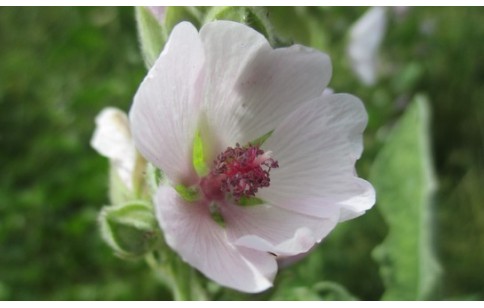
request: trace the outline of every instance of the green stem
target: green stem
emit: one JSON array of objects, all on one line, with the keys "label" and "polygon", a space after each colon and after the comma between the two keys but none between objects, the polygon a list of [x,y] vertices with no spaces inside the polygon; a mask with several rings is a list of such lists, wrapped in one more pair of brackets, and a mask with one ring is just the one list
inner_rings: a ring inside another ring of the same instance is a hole
[{"label": "green stem", "polygon": [[158,251],[161,258],[156,258],[154,253],[148,254],[145,259],[152,270],[156,273],[158,278],[165,286],[171,290],[175,301],[208,300],[207,292],[202,285],[198,276],[195,270],[181,260],[175,253],[165,246]]},{"label": "green stem", "polygon": [[160,264],[159,263],[153,252],[146,255],[145,260],[149,266],[150,268],[155,274],[158,280],[169,289],[173,290],[174,283],[172,277],[172,275],[168,273],[164,267]]}]

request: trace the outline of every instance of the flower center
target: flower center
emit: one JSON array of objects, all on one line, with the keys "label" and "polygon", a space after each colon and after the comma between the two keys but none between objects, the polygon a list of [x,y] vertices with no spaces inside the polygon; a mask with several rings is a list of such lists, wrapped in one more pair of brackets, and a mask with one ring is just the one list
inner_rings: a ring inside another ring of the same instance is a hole
[{"label": "flower center", "polygon": [[270,186],[270,180],[269,173],[272,168],[278,168],[278,162],[271,157],[271,152],[265,152],[258,147],[250,145],[246,147],[242,147],[237,143],[235,148],[228,147],[225,151],[218,155],[209,174],[201,180],[200,186],[206,198],[212,200],[222,200],[228,192],[237,202],[243,197],[253,197],[257,193],[259,188]]}]

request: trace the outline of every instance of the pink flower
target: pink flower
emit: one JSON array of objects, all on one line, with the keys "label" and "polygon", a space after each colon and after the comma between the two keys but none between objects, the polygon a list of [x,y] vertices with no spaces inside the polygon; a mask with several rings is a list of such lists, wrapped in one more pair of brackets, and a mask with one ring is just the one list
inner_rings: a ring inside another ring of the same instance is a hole
[{"label": "pink flower", "polygon": [[360,100],[348,94],[322,94],[331,77],[331,64],[327,55],[302,46],[273,49],[262,35],[244,25],[227,21],[216,21],[204,25],[199,33],[191,24],[184,22],[175,27],[162,53],[139,88],[130,112],[131,127],[136,147],[147,160],[164,172],[167,182],[159,187],[154,198],[157,217],[168,244],[187,262],[218,283],[245,292],[260,292],[270,287],[277,270],[277,258],[292,256],[306,252],[319,242],[341,221],[359,216],[374,204],[374,190],[370,184],[356,176],[354,165],[362,151],[362,134],[367,122],[367,114]]}]

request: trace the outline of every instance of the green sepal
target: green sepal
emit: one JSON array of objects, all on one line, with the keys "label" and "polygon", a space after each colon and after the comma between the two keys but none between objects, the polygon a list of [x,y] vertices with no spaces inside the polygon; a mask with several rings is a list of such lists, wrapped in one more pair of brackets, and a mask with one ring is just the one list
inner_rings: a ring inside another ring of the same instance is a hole
[{"label": "green sepal", "polygon": [[127,259],[133,259],[141,257],[148,253],[155,248],[160,236],[157,222],[152,209],[151,205],[143,201],[132,201],[116,206],[106,206],[102,209],[98,218],[102,237],[105,241],[115,252],[119,257]]},{"label": "green sepal", "polygon": [[189,21],[197,27],[201,25],[201,20],[205,10],[203,8],[191,7],[176,7],[170,6],[166,8],[164,17],[162,21],[158,20],[147,7],[136,7],[135,13],[137,22],[138,34],[142,53],[145,64],[148,69],[152,67],[156,60],[159,56],[173,28],[179,23],[183,21]]},{"label": "green sepal", "polygon": [[146,196],[149,192],[147,191],[148,187],[147,179],[145,175],[147,170],[147,161],[136,151],[136,159],[134,168],[130,178],[132,184],[132,188],[129,188],[126,184],[120,177],[117,168],[112,161],[110,161],[109,180],[109,198],[111,204],[123,204],[128,201],[143,199],[150,200],[151,196]]},{"label": "green sepal", "polygon": [[273,134],[274,130],[272,130],[267,133],[259,137],[252,141],[247,145],[246,146],[252,145],[253,146],[259,147],[263,145],[267,140]]},{"label": "green sepal", "polygon": [[242,196],[236,203],[241,206],[249,206],[260,205],[265,203],[262,199],[255,197],[250,197]]},{"label": "green sepal", "polygon": [[243,22],[246,18],[247,12],[247,8],[243,7],[220,6],[216,6],[210,8],[205,15],[203,23],[206,23],[217,20],[230,20],[234,21]]},{"label": "green sepal", "polygon": [[267,16],[268,14],[267,9],[262,7],[237,7],[225,6],[223,7],[213,7],[207,11],[203,20],[203,24],[216,20],[230,20],[245,24],[253,28],[265,36],[273,47],[274,46],[275,38],[272,25]]},{"label": "green sepal", "polygon": [[127,200],[131,200],[135,198],[134,196],[134,192],[126,186],[126,184],[122,181],[117,172],[116,168],[112,162],[110,162],[109,175],[109,197],[111,204],[121,204],[127,201]]},{"label": "green sepal", "polygon": [[200,199],[200,195],[198,190],[194,188],[187,187],[181,184],[179,184],[174,187],[177,192],[181,198],[188,202],[194,202]]},{"label": "green sepal", "polygon": [[265,36],[273,47],[277,46],[276,45],[276,41],[275,32],[271,22],[268,17],[269,13],[267,8],[261,7],[248,7],[248,13],[246,17],[245,23],[253,28]]},{"label": "green sepal", "polygon": [[190,7],[176,6],[168,6],[165,12],[164,27],[169,34],[175,26],[179,23],[183,21],[187,21],[191,23],[196,27],[200,27],[201,23],[205,10],[205,8],[201,7],[194,7],[188,6]]},{"label": "green sepal", "polygon": [[149,10],[147,7],[135,7],[135,13],[137,24],[139,42],[145,64],[148,69],[151,68],[160,54],[163,47],[167,39],[167,33],[163,26]]}]

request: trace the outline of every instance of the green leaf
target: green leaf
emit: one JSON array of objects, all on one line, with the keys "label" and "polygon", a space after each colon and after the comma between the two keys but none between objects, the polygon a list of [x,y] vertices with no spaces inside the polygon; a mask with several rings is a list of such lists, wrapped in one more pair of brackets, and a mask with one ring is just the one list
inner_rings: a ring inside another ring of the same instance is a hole
[{"label": "green leaf", "polygon": [[424,96],[418,95],[414,99],[401,119],[388,136],[387,140],[377,157],[371,171],[370,178],[377,191],[378,207],[389,227],[389,232],[383,243],[374,250],[374,257],[380,265],[380,273],[386,286],[386,290],[383,296],[383,300],[418,300],[431,299],[441,272],[440,267],[432,247],[433,215],[431,204],[431,199],[436,186],[433,171],[429,140],[429,106],[427,100]]},{"label": "green leaf", "polygon": [[154,248],[159,238],[158,225],[152,209],[150,205],[142,201],[132,201],[119,206],[105,206],[102,210],[98,218],[102,236],[105,241],[116,253],[120,257],[129,259],[136,258],[143,256]]},{"label": "green leaf", "polygon": [[164,28],[152,13],[145,7],[136,7],[135,12],[137,24],[138,36],[143,57],[145,64],[148,69],[151,68],[154,63],[160,54],[163,47],[167,39],[167,33]]}]

